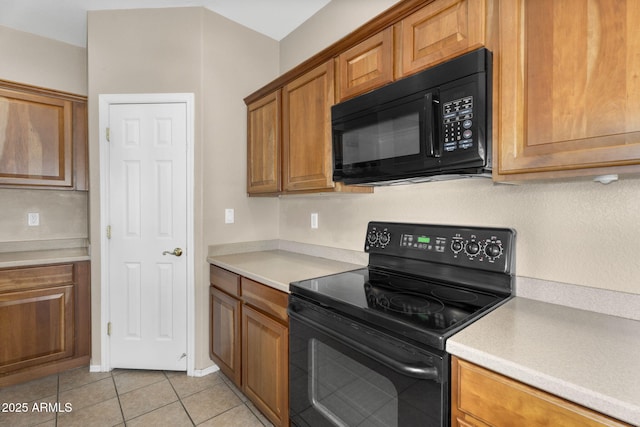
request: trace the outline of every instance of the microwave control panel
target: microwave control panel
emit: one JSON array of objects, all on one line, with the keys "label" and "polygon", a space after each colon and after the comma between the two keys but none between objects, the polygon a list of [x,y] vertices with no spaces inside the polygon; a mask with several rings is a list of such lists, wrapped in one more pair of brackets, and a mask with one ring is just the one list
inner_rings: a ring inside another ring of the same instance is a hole
[{"label": "microwave control panel", "polygon": [[445,152],[452,152],[458,150],[468,150],[474,146],[473,121],[473,107],[474,101],[473,96],[467,96],[462,98],[446,102],[442,105],[443,125],[443,148]]}]

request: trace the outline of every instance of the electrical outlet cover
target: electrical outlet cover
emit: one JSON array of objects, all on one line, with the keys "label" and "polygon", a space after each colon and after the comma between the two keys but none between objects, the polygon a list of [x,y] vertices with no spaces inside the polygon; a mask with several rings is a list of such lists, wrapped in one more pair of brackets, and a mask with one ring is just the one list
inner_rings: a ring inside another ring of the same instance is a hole
[{"label": "electrical outlet cover", "polygon": [[28,225],[31,226],[39,226],[39,213],[28,213]]}]

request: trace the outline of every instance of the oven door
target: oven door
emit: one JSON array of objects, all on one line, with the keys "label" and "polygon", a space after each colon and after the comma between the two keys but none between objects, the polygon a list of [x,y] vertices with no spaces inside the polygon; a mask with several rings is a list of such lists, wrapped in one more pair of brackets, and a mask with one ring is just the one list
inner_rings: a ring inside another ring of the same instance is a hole
[{"label": "oven door", "polygon": [[290,418],[293,426],[304,427],[345,426],[383,426],[387,427],[438,426],[448,426],[449,361],[447,355],[428,351],[354,321],[335,312],[294,296],[290,296],[289,308],[290,344]]}]

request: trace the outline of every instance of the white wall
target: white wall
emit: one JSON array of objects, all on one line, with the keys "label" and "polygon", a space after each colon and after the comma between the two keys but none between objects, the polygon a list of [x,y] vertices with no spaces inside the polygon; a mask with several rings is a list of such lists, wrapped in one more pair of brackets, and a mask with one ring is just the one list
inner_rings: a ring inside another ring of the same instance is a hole
[{"label": "white wall", "polygon": [[[100,235],[98,122],[98,95],[107,93],[190,92],[195,93],[195,254],[196,310],[196,344],[195,369],[203,369],[212,364],[208,356],[208,265],[206,261],[208,245],[249,240],[271,239],[277,237],[278,221],[278,199],[248,199],[246,195],[246,110],[242,99],[252,91],[275,77],[278,70],[278,47],[276,42],[203,8],[176,8],[90,12],[88,25],[89,89],[91,191],[91,212],[92,236]],[[99,242],[96,237],[93,241],[92,268],[93,364],[100,364],[100,263]],[[224,208],[235,208],[236,224],[225,225],[223,219]]]},{"label": "white wall", "polygon": [[[527,183],[516,186],[495,184],[481,180],[466,180],[417,184],[400,187],[377,188],[374,195],[333,195],[282,197],[280,204],[280,238],[290,240],[358,250],[362,250],[367,221],[374,220],[514,227],[517,231],[516,270],[517,275],[640,294],[640,263],[637,258],[640,248],[640,179],[627,179],[605,186],[591,182],[571,182]],[[356,0],[335,0],[281,42],[281,68],[285,69],[308,58],[362,23],[361,17],[353,12],[354,5],[362,6],[365,2]],[[311,230],[309,226],[310,212],[319,212],[319,229]]]},{"label": "white wall", "polygon": [[87,95],[87,60],[86,49],[27,33],[0,26],[0,78],[2,79],[83,95]]},{"label": "white wall", "polygon": [[386,10],[400,0],[333,0],[284,38],[280,41],[280,69],[282,73],[287,71],[347,35],[352,31]]}]

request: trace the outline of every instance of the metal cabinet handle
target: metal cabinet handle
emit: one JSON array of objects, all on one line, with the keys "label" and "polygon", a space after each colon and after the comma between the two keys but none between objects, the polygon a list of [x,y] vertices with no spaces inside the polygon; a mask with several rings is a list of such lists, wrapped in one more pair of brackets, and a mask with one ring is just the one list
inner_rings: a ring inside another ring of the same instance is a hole
[{"label": "metal cabinet handle", "polygon": [[161,254],[166,255],[173,255],[177,257],[179,257],[182,255],[183,251],[181,248],[176,248],[172,251],[165,251]]}]

